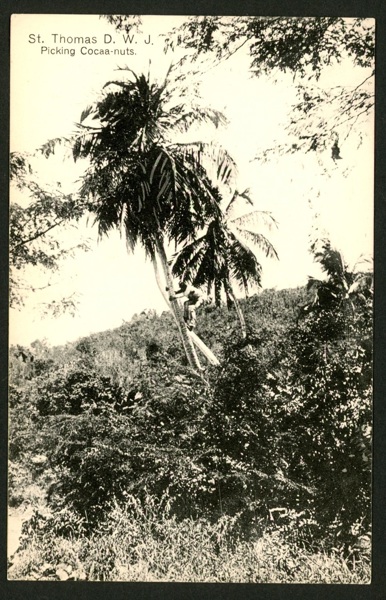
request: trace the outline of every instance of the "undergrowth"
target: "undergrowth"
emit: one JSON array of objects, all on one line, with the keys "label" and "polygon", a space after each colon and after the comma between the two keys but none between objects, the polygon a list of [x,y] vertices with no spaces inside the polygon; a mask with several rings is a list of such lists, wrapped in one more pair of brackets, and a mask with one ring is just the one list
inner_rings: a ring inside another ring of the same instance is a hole
[{"label": "undergrowth", "polygon": [[244,537],[237,517],[224,516],[213,523],[204,518],[178,520],[172,513],[167,496],[160,502],[149,496],[141,503],[132,496],[128,496],[124,505],[114,504],[106,518],[92,534],[86,535],[79,520],[69,527],[68,515],[45,516],[37,512],[24,528],[22,546],[9,570],[9,579],[41,580],[136,581],[156,581],[282,583],[332,583],[361,584],[370,582],[370,558],[364,553],[354,561],[344,558],[338,549],[327,552],[320,548],[314,551],[307,549],[300,541],[289,540],[279,527]]}]

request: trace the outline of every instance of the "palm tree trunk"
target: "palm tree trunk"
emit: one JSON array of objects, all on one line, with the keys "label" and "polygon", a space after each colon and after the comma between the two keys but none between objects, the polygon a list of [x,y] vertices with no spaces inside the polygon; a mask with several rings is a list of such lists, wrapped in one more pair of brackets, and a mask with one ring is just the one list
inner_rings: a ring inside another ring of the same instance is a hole
[{"label": "palm tree trunk", "polygon": [[189,336],[193,341],[193,342],[197,348],[201,351],[209,362],[213,365],[219,366],[220,364],[219,360],[217,358],[210,349],[205,344],[194,332],[195,331],[189,331]]},{"label": "palm tree trunk", "polygon": [[[187,358],[190,365],[194,370],[202,371],[202,369],[194,347],[184,320],[181,308],[177,298],[170,299],[170,306],[175,318]],[[164,273],[167,286],[169,289],[172,296],[174,291],[172,274],[168,264],[167,258],[162,239],[159,236],[156,240],[156,247]]]},{"label": "palm tree trunk", "polygon": [[160,291],[169,309],[172,313],[176,321],[176,319],[169,300],[169,295],[165,292],[165,287],[162,282],[160,277],[158,265],[156,255],[152,256],[152,262],[155,275],[157,284]]},{"label": "palm tree trunk", "polygon": [[234,304],[240,323],[242,336],[245,339],[247,336],[247,329],[244,315],[241,308],[240,304],[236,298],[233,291],[231,286],[229,286],[228,290],[227,288],[227,293],[231,299]]},{"label": "palm tree trunk", "polygon": [[221,305],[221,284],[217,281],[215,281],[214,284],[215,305],[215,306],[220,307]]},{"label": "palm tree trunk", "polygon": [[[220,364],[218,359],[213,353],[195,333],[189,330],[188,335],[192,340],[194,344],[205,356],[210,363],[217,366]],[[171,312],[176,323],[178,328],[178,321],[169,300],[169,295],[166,293],[165,288],[161,279],[159,272],[158,263],[155,254],[152,258],[152,262],[156,278],[157,284],[164,299],[168,307]]]}]

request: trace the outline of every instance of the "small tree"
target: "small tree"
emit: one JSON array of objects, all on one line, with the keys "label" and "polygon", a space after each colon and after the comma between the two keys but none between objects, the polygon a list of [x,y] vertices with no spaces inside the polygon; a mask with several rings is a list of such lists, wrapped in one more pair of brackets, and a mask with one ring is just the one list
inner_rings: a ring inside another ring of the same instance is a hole
[{"label": "small tree", "polygon": [[360,533],[368,533],[370,525],[371,477],[372,373],[372,273],[350,272],[340,252],[332,247],[328,239],[313,243],[312,250],[327,276],[325,280],[310,279],[309,286],[313,298],[301,311],[298,326],[290,332],[291,354],[287,384],[289,391],[283,419],[287,429],[288,461],[298,477],[307,478],[318,490],[312,504],[323,532],[332,537],[338,536],[342,542],[351,542]]},{"label": "small tree", "polygon": [[373,276],[371,271],[349,271],[348,266],[345,262],[341,252],[332,246],[328,239],[314,241],[311,246],[311,250],[314,255],[316,261],[320,264],[323,271],[328,277],[324,280],[309,277],[307,288],[311,296],[311,301],[304,307],[303,311],[330,309],[342,307],[355,312],[355,302],[366,303],[371,307],[373,292]]},{"label": "small tree", "polygon": [[[82,240],[73,246],[61,247],[59,241],[52,234],[77,222],[85,212],[85,204],[75,195],[67,195],[57,186],[51,189],[40,185],[37,180],[37,175],[32,168],[27,155],[13,151],[10,157],[10,169],[11,193],[16,189],[29,195],[30,202],[24,207],[12,200],[10,204],[9,235],[10,281],[10,307],[16,308],[23,304],[23,298],[26,291],[35,291],[34,287],[26,282],[20,274],[28,267],[40,267],[49,272],[58,271],[61,261],[65,258],[73,255],[75,251],[80,249],[85,251],[89,249],[88,244]],[[70,297],[51,303],[50,307],[57,313],[63,310],[74,308],[74,300]]]}]

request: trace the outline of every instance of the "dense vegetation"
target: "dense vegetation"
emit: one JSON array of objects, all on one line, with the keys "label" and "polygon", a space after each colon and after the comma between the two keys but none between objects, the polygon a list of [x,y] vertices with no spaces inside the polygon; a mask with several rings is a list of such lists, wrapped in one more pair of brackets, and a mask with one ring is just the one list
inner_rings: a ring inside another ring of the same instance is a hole
[{"label": "dense vegetation", "polygon": [[159,580],[364,582],[369,580],[371,465],[371,296],[369,290],[339,299],[332,275],[326,284],[320,283],[312,298],[306,289],[266,291],[241,302],[248,328],[248,337],[243,339],[235,310],[207,305],[199,309],[197,333],[221,360],[221,367],[207,367],[202,378],[189,367],[170,313],[143,312],[117,329],[93,335],[54,349],[39,341],[30,348],[11,349],[9,501],[12,507],[29,505],[36,510],[24,525],[22,544],[10,572],[14,578]]}]

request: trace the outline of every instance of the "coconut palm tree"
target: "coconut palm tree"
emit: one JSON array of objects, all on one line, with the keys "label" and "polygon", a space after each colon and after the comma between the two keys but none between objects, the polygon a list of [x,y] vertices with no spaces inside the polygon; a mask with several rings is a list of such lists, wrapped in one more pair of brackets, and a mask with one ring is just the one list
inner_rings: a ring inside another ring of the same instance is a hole
[{"label": "coconut palm tree", "polygon": [[[220,211],[217,194],[206,165],[214,163],[217,176],[224,186],[231,183],[236,165],[224,150],[205,143],[180,143],[173,141],[173,131],[185,131],[195,122],[206,120],[216,125],[225,121],[221,114],[213,110],[205,110],[192,101],[189,105],[181,101],[181,95],[178,91],[178,77],[172,78],[172,68],[162,84],[152,83],[149,76],[137,75],[129,69],[127,81],[112,81],[105,84],[103,97],[91,107],[83,111],[72,146],[74,159],[87,158],[90,164],[82,180],[81,196],[89,198],[89,208],[94,213],[100,235],[105,235],[113,228],[120,228],[125,234],[128,247],[132,251],[140,244],[152,261],[161,291],[165,295],[165,288],[173,289],[173,281],[167,255],[168,246],[172,241],[177,247],[195,236],[197,230],[203,227],[207,221],[216,217]],[[201,368],[188,333],[178,301],[172,297],[166,299],[174,315],[189,363],[195,369]],[[163,284],[160,278],[158,260],[161,265],[165,280]]]},{"label": "coconut palm tree", "polygon": [[323,271],[327,276],[325,280],[309,277],[307,288],[311,295],[310,300],[303,308],[304,313],[311,310],[322,309],[331,310],[341,308],[348,309],[351,313],[355,313],[355,303],[358,299],[363,302],[371,301],[372,297],[373,283],[373,275],[371,271],[354,270],[350,271],[344,260],[342,253],[332,246],[328,239],[321,239],[312,243],[311,250],[314,255],[315,261],[319,263]]},{"label": "coconut palm tree", "polygon": [[306,304],[302,306],[299,312],[299,318],[304,318],[309,321],[316,338],[323,341],[323,360],[327,366],[328,360],[328,349],[329,343],[343,335],[348,339],[352,336],[356,337],[358,329],[371,319],[373,290],[373,273],[369,270],[365,271],[356,269],[350,270],[340,251],[333,247],[328,239],[318,239],[311,244],[311,250],[315,259],[320,265],[326,276],[323,280],[309,276],[307,287],[309,294],[309,299]]},{"label": "coconut palm tree", "polygon": [[173,268],[173,274],[198,286],[207,285],[208,295],[214,290],[215,305],[221,305],[221,292],[224,292],[228,306],[234,306],[237,312],[243,337],[247,335],[245,319],[234,291],[233,281],[247,294],[250,284],[261,285],[261,265],[248,243],[254,244],[269,257],[279,258],[273,246],[263,234],[253,229],[263,223],[270,225],[275,222],[270,213],[254,210],[241,216],[235,217],[235,207],[240,198],[245,200],[248,204],[253,205],[248,189],[241,193],[235,190],[223,211],[216,212],[206,225],[204,231],[194,240],[186,244],[177,256]]}]

